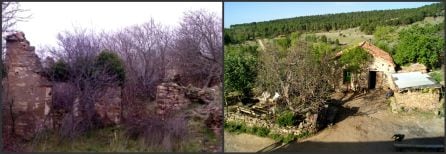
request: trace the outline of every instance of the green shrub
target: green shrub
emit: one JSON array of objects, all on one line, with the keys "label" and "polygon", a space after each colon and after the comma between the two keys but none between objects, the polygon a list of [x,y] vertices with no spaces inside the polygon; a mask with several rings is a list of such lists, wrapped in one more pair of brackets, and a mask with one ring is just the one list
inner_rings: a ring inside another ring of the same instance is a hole
[{"label": "green shrub", "polygon": [[307,131],[305,131],[300,134],[295,137],[297,138],[305,138],[311,135],[311,133]]},{"label": "green shrub", "polygon": [[269,136],[268,135],[270,132],[271,131],[267,128],[263,127],[258,127],[256,130],[256,135],[263,137]]},{"label": "green shrub", "polygon": [[125,73],[123,61],[120,59],[118,55],[114,53],[107,50],[104,50],[97,56],[96,61],[96,67],[98,71],[104,70],[110,75],[116,76],[120,84],[125,80]]},{"label": "green shrub", "polygon": [[257,63],[258,65],[257,58],[258,53],[257,50],[257,46],[241,45],[229,45],[225,47],[224,62],[224,89],[225,97],[234,92],[242,94],[242,96],[239,95],[238,97],[251,97],[251,90],[254,86],[256,80],[257,74]]},{"label": "green shrub", "polygon": [[443,77],[443,75],[441,71],[434,71],[436,72],[431,72],[430,75],[432,78],[433,79],[439,83],[444,80]]},{"label": "green shrub", "polygon": [[282,142],[287,143],[289,143],[295,140],[296,138],[296,136],[292,134],[289,134],[285,136],[282,140]]},{"label": "green shrub", "polygon": [[283,136],[279,134],[277,134],[273,133],[275,134],[271,134],[268,136],[278,142],[281,142],[283,140]]},{"label": "green shrub", "polygon": [[248,129],[246,125],[242,123],[232,122],[225,122],[224,127],[224,129],[228,130],[229,132],[244,133],[248,131]]},{"label": "green shrub", "polygon": [[276,123],[280,126],[293,126],[297,123],[297,119],[294,113],[290,111],[285,111],[279,115],[276,119]]},{"label": "green shrub", "polygon": [[50,67],[49,75],[51,79],[55,81],[59,81],[63,82],[68,80],[69,72],[68,65],[65,61],[61,60],[59,60]]}]

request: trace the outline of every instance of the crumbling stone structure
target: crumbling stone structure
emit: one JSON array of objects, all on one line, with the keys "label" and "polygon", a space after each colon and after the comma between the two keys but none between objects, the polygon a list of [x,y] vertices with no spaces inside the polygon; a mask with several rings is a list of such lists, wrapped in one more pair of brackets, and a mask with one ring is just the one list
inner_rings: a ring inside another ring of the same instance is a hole
[{"label": "crumbling stone structure", "polygon": [[158,115],[164,116],[176,111],[177,111],[188,106],[191,102],[190,101],[186,99],[186,96],[184,92],[184,88],[175,83],[170,82],[168,83],[163,83],[158,86],[157,85],[156,100],[156,111]]},{"label": "crumbling stone structure", "polygon": [[17,32],[10,35],[6,36],[6,56],[5,60],[6,76],[3,80],[4,87],[3,92],[3,115],[4,129],[9,129],[16,135],[25,139],[30,139],[35,133],[43,128],[46,117],[50,110],[52,85],[41,73],[43,72],[39,57],[35,53],[35,48],[27,41],[23,32]]},{"label": "crumbling stone structure", "polygon": [[156,100],[157,105],[156,107],[156,111],[158,115],[167,115],[175,112],[185,108],[191,103],[208,104],[215,100],[215,91],[209,88],[202,89],[191,86],[184,87],[172,82],[161,83],[158,87],[157,85]]},{"label": "crumbling stone structure", "polygon": [[122,110],[121,105],[122,100],[121,95],[122,91],[121,87],[107,87],[105,91],[102,96],[98,98],[98,99],[95,103],[95,109],[98,114],[102,120],[102,122],[106,125],[119,124],[121,121],[121,115]]}]

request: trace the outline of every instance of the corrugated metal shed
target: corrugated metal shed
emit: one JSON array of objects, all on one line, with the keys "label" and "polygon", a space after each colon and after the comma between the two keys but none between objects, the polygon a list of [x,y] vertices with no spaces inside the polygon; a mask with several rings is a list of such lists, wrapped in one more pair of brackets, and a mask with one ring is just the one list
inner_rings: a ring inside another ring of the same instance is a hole
[{"label": "corrugated metal shed", "polygon": [[391,75],[393,81],[399,90],[411,89],[430,88],[441,88],[441,85],[437,83],[433,80],[431,78],[429,75],[421,73],[422,72],[408,72],[406,73],[396,73]]}]

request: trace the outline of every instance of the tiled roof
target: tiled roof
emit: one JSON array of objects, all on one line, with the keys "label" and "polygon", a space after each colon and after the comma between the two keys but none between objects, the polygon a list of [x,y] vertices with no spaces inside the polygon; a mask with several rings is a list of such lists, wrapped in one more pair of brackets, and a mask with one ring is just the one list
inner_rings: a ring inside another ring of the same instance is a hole
[{"label": "tiled roof", "polygon": [[362,41],[359,46],[364,49],[374,57],[377,57],[383,59],[389,63],[390,64],[394,66],[395,66],[395,62],[394,64],[393,59],[390,54],[379,48],[375,46],[367,41]]},{"label": "tiled roof", "polygon": [[[380,58],[384,60],[390,64],[390,65],[395,66],[396,66],[394,62],[393,63],[393,59],[390,54],[379,48],[375,46],[367,41],[360,42],[358,46],[362,48],[374,57],[376,58]],[[346,51],[347,50],[342,50],[336,54],[336,57],[338,57],[342,55],[344,51]],[[357,47],[356,45],[355,47]]]}]

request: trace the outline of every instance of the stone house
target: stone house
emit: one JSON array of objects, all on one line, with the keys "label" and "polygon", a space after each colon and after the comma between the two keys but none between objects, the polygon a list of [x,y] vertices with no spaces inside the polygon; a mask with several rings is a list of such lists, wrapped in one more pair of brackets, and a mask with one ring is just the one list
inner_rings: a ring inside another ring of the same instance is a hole
[{"label": "stone house", "polygon": [[[395,69],[396,65],[393,60],[390,54],[375,46],[367,41],[363,41],[354,47],[359,47],[363,49],[372,56],[372,59],[365,68],[360,69],[362,70],[366,70],[359,73],[355,73],[349,72],[345,70],[343,72],[343,80],[340,81],[340,85],[347,87],[347,89],[355,91],[361,89],[372,89],[379,88],[383,89],[384,88],[389,87],[393,89],[392,85],[391,74],[395,73]],[[347,50],[343,50],[336,54],[336,58],[340,57]]]},{"label": "stone house", "polygon": [[411,109],[415,109],[427,111],[433,111],[431,110],[441,109],[441,104],[440,100],[441,88],[442,86],[435,81],[428,75],[424,73],[420,72],[405,72],[403,73],[398,73],[392,74],[392,81],[395,86],[396,93],[394,94],[395,98],[395,102],[393,102],[392,107],[394,111],[397,108]]}]

